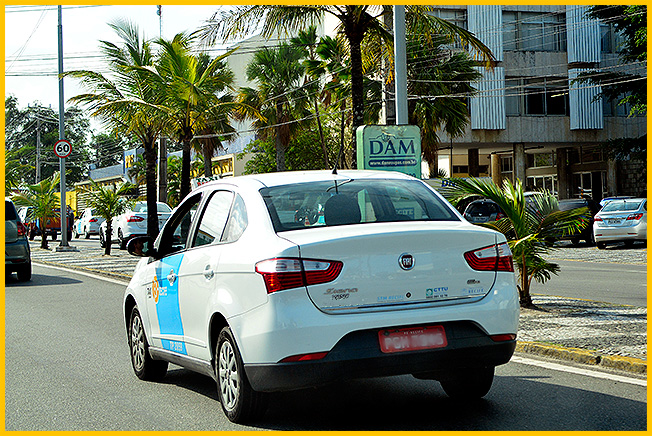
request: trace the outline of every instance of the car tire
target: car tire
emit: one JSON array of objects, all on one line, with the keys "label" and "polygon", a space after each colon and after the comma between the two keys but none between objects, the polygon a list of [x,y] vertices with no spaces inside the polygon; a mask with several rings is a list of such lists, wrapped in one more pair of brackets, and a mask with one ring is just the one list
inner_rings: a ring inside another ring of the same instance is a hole
[{"label": "car tire", "polygon": [[580,241],[581,240],[577,237],[573,237],[571,240],[571,241],[572,246],[576,246],[579,245]]},{"label": "car tire", "polygon": [[595,239],[593,234],[592,232],[589,236],[588,240],[587,238],[586,241],[587,245],[591,246],[595,245]]},{"label": "car tire", "polygon": [[216,345],[214,366],[216,374],[218,396],[223,412],[231,422],[238,423],[249,422],[261,417],[267,408],[267,395],[261,392],[254,391],[249,383],[244,370],[242,359],[230,329],[226,326],[220,333]]},{"label": "car tire", "polygon": [[57,233],[55,232],[54,231],[51,235],[52,240],[55,241],[57,240]]},{"label": "car tire", "polygon": [[630,248],[634,246],[634,241],[628,240],[629,241],[624,241],[624,244],[626,248]]},{"label": "car tire", "polygon": [[85,239],[90,239],[90,234],[87,227],[86,229],[85,227],[84,235]]},{"label": "car tire", "polygon": [[119,246],[121,250],[125,250],[128,242],[128,239],[124,239],[122,231],[119,227],[118,232],[118,238]]},{"label": "car tire", "polygon": [[31,262],[28,262],[28,263],[22,266],[16,271],[17,277],[19,281],[27,281],[31,280],[32,273],[32,269]]},{"label": "car tire", "polygon": [[168,362],[166,361],[152,359],[149,353],[149,345],[145,333],[143,321],[137,307],[135,305],[131,312],[128,336],[132,367],[137,377],[142,380],[151,381],[161,380],[166,375],[168,367]]},{"label": "car tire", "polygon": [[489,367],[473,368],[451,372],[445,377],[440,380],[441,386],[449,397],[457,399],[475,399],[484,397],[489,391],[492,385],[494,376],[494,366]]},{"label": "car tire", "polygon": [[597,242],[596,245],[598,249],[604,249],[606,248],[606,244],[603,242]]}]

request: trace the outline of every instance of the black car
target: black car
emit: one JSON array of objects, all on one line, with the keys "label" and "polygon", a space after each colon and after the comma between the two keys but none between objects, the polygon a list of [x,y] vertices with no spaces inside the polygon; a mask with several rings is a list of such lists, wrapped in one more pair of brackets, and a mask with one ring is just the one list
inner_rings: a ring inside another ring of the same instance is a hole
[{"label": "black car", "polygon": [[475,224],[480,223],[484,223],[498,220],[506,216],[498,205],[494,201],[487,199],[482,199],[480,200],[476,200],[470,203],[466,208],[463,215],[468,221]]},{"label": "black car", "polygon": [[10,274],[16,271],[18,280],[23,281],[30,281],[32,272],[31,263],[31,255],[29,243],[27,237],[27,228],[21,221],[11,200],[5,199],[5,270],[6,274]]},{"label": "black car", "polygon": [[561,238],[562,239],[570,240],[573,245],[578,245],[580,240],[584,240],[587,244],[592,245],[594,244],[593,228],[594,217],[600,209],[600,205],[596,201],[589,199],[564,199],[559,201],[559,208],[562,212],[585,207],[589,209],[590,213],[589,221],[586,226],[582,230],[569,235],[567,235]]}]

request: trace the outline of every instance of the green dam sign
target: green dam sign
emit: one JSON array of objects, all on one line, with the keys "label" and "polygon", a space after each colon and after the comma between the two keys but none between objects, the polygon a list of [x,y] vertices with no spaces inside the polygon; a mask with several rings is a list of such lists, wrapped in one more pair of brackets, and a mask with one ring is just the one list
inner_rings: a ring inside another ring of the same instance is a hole
[{"label": "green dam sign", "polygon": [[357,128],[356,137],[358,146],[357,153],[357,165],[358,169],[398,171],[421,179],[421,139],[419,126],[409,125],[365,125]]}]

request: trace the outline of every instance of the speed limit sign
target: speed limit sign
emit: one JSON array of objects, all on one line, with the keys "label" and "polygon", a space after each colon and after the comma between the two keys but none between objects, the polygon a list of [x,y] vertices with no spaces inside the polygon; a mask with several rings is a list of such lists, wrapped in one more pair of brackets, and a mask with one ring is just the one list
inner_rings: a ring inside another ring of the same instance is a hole
[{"label": "speed limit sign", "polygon": [[61,158],[65,158],[69,156],[70,155],[72,151],[72,147],[69,141],[65,140],[60,140],[55,143],[54,147],[54,151],[57,157]]}]

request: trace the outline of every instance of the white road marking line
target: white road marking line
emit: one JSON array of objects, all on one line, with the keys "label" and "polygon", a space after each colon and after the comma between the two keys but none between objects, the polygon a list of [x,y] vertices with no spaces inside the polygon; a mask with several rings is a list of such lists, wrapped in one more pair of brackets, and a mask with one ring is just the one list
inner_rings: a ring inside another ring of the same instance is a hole
[{"label": "white road marking line", "polygon": [[645,380],[627,377],[614,374],[567,366],[555,363],[526,358],[518,356],[513,356],[511,359],[512,362],[554,370],[592,377],[622,382],[647,387],[647,381]]},{"label": "white road marking line", "polygon": [[31,263],[40,267],[53,269],[63,271],[69,273],[77,274],[89,277],[95,279],[101,280],[116,284],[126,286],[129,282],[128,278],[121,280],[103,276],[98,274],[94,274],[87,272],[66,268],[58,267],[50,265],[44,264],[34,261]]}]

